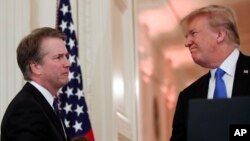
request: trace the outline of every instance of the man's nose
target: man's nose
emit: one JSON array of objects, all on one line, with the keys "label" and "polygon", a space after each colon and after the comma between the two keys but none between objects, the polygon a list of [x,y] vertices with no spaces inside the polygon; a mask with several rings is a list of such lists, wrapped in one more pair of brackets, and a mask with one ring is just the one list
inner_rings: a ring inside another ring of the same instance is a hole
[{"label": "man's nose", "polygon": [[64,65],[65,63],[65,67],[70,67],[71,65],[71,64],[68,58],[66,58],[65,61]]},{"label": "man's nose", "polygon": [[191,46],[193,42],[191,38],[189,37],[188,36],[185,40],[185,47],[190,47]]}]

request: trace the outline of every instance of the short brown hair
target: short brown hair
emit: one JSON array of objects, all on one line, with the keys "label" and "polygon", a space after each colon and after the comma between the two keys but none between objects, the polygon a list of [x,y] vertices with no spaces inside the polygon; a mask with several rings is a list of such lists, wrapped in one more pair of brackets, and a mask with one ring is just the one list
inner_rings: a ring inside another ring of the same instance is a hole
[{"label": "short brown hair", "polygon": [[230,8],[222,6],[216,5],[208,5],[210,6],[203,7],[199,9],[193,11],[181,20],[181,25],[185,25],[191,21],[191,20],[197,16],[201,15],[205,15],[209,20],[210,26],[213,27],[218,27],[220,26],[225,28],[229,33],[229,39],[238,45],[240,45],[240,39],[238,30],[236,20],[235,12]]},{"label": "short brown hair", "polygon": [[33,62],[42,63],[43,54],[41,52],[41,44],[43,39],[46,38],[50,37],[55,38],[59,38],[65,41],[66,39],[66,35],[58,30],[48,27],[41,27],[43,28],[38,28],[34,30],[28,35],[21,40],[16,51],[17,55],[17,60],[19,67],[21,70],[23,74],[25,80],[31,80],[31,78],[30,63]]}]

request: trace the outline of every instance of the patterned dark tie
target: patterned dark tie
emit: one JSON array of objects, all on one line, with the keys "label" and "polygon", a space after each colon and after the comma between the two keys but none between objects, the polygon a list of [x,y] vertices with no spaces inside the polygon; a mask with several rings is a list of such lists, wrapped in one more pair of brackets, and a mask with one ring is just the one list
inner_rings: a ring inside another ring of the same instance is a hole
[{"label": "patterned dark tie", "polygon": [[65,128],[61,119],[60,112],[58,107],[59,103],[59,99],[56,97],[54,98],[53,107],[55,112],[57,117],[58,117],[59,122],[60,122],[64,132],[65,138],[66,140],[67,138],[67,137],[66,133]]},{"label": "patterned dark tie", "polygon": [[58,117],[60,117],[59,114],[60,116],[59,111],[59,110],[58,106],[59,102],[58,98],[54,98],[53,107],[55,112]]},{"label": "patterned dark tie", "polygon": [[219,68],[216,70],[215,76],[215,80],[216,78],[215,83],[215,88],[214,95],[214,99],[218,99],[227,98],[227,94],[225,84],[223,79],[222,78],[225,73],[225,71]]}]

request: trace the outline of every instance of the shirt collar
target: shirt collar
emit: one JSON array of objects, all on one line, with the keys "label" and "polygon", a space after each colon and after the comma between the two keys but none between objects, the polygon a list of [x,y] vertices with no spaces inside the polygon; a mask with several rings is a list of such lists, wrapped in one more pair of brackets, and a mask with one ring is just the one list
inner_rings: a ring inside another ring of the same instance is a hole
[{"label": "shirt collar", "polygon": [[42,86],[36,82],[34,81],[29,81],[30,85],[31,84],[38,89],[41,94],[42,94],[51,106],[52,108],[53,106],[54,98],[50,92]]},{"label": "shirt collar", "polygon": [[[236,47],[233,51],[224,61],[219,67],[224,70],[227,75],[233,76],[235,71],[237,61],[239,57],[239,53],[240,54],[238,49]],[[212,77],[214,77],[216,69],[211,69],[210,72]]]}]

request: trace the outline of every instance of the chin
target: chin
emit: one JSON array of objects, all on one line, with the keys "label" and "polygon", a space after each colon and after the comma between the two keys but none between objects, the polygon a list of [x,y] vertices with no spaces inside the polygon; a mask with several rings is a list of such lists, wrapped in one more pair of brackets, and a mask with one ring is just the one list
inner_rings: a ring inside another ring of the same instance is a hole
[{"label": "chin", "polygon": [[196,58],[193,58],[194,62],[199,65],[202,66],[203,66],[202,63],[203,65],[202,61]]},{"label": "chin", "polygon": [[210,68],[208,64],[206,62],[202,62],[202,61],[197,60],[193,62],[195,62],[195,63],[202,67],[206,68]]},{"label": "chin", "polygon": [[199,64],[198,61],[199,63],[199,59],[196,58],[198,57],[192,56],[193,61],[198,64]]},{"label": "chin", "polygon": [[63,82],[62,83],[62,87],[68,84],[69,81],[68,80]]}]

